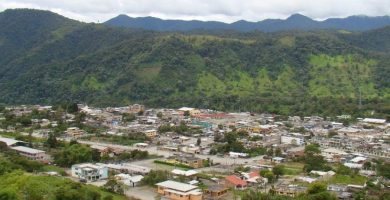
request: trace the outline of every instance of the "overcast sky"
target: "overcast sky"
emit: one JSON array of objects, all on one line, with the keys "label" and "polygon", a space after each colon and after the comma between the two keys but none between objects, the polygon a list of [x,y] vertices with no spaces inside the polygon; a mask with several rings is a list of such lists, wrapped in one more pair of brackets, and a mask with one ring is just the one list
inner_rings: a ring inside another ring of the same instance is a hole
[{"label": "overcast sky", "polygon": [[390,0],[0,0],[0,11],[10,8],[30,8],[50,10],[70,18],[86,22],[103,22],[120,14],[126,14],[133,17],[144,16],[152,16],[167,19],[181,19],[188,20],[192,19],[203,20],[211,20],[229,22],[240,20],[257,21],[267,18],[285,18],[294,13],[299,13],[320,20],[332,17],[344,17],[352,15],[364,15],[375,16],[390,15]]}]

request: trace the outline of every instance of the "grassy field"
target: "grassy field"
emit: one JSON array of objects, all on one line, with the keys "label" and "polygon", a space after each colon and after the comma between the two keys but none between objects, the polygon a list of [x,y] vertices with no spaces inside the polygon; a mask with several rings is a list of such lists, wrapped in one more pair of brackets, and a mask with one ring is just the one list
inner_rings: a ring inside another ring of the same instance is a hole
[{"label": "grassy field", "polygon": [[283,164],[285,167],[285,175],[297,175],[301,173],[302,173],[303,169],[303,164],[301,163],[297,163],[293,162],[295,163],[287,163]]},{"label": "grassy field", "polygon": [[331,184],[351,184],[360,185],[364,185],[364,184],[367,180],[367,178],[363,176],[357,175],[352,176],[342,175],[336,175],[330,179],[329,182]]}]

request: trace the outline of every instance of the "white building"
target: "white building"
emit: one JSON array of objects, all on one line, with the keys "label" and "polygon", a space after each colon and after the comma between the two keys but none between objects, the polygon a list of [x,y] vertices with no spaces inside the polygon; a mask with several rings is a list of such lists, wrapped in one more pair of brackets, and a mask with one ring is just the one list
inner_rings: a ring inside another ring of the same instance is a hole
[{"label": "white building", "polygon": [[118,174],[114,176],[116,177],[114,178],[118,179],[124,184],[131,187],[134,187],[139,185],[144,177],[145,176],[139,175],[132,176],[128,174]]},{"label": "white building", "polygon": [[361,121],[365,123],[376,124],[385,124],[386,122],[386,120],[384,119],[367,118],[365,118]]},{"label": "white building", "polygon": [[17,153],[28,158],[32,160],[41,160],[39,161],[48,160],[49,158],[49,157],[45,152],[45,151],[40,150],[27,147],[21,146],[17,146],[15,147],[11,147],[11,149],[15,150]]},{"label": "white building", "polygon": [[281,143],[284,144],[290,144],[297,145],[301,146],[304,145],[304,137],[300,134],[289,134],[287,135],[282,135],[281,138]]},{"label": "white building", "polygon": [[229,156],[233,158],[246,157],[250,156],[246,153],[233,152],[229,152]]},{"label": "white building", "polygon": [[0,142],[2,142],[6,144],[6,145],[10,147],[10,146],[14,146],[26,144],[25,142],[9,138],[5,138],[0,136]]},{"label": "white building", "polygon": [[91,181],[95,181],[105,179],[109,178],[108,177],[108,167],[107,167],[103,164],[99,163],[95,164],[89,163],[85,163],[81,164],[77,164],[72,166],[71,171],[71,175],[80,179],[81,180]]}]

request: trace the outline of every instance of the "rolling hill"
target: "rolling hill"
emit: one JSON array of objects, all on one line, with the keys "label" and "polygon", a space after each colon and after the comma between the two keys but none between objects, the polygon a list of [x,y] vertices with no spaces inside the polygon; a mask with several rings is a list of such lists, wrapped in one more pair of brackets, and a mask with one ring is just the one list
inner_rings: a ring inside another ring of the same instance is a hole
[{"label": "rolling hill", "polygon": [[[0,103],[9,104],[52,104],[66,101],[81,102],[102,106],[126,105],[135,102],[157,107],[165,107],[192,106],[222,110],[240,110],[289,114],[314,114],[333,115],[345,113],[374,113],[380,115],[387,115],[390,109],[389,58],[387,52],[388,38],[382,38],[389,34],[388,29],[382,29],[359,33],[340,31],[299,31],[264,33],[256,31],[246,33],[222,30],[178,33],[158,32],[135,29],[117,28],[100,24],[89,24],[77,22],[47,11],[23,9],[0,12],[0,27],[8,27],[0,29]],[[377,48],[369,43],[359,43],[366,37],[373,41],[383,40],[382,48]],[[358,100],[362,99],[363,105],[359,109]]]}]

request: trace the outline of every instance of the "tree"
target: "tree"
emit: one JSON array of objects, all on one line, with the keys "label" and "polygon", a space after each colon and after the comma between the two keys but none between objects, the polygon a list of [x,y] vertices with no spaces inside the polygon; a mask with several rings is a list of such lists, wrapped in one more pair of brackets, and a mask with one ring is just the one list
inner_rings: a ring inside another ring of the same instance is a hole
[{"label": "tree", "polygon": [[329,131],[328,134],[329,139],[330,138],[335,136],[339,134],[337,132],[332,130],[333,131]]},{"label": "tree", "polygon": [[132,113],[123,113],[122,116],[122,121],[125,122],[131,122],[135,120],[136,120],[136,115],[135,115]]},{"label": "tree", "polygon": [[146,185],[153,186],[157,183],[162,182],[168,180],[168,173],[166,171],[156,170],[158,171],[152,170],[146,175],[145,175],[143,179],[142,178],[142,183]]},{"label": "tree", "polygon": [[325,183],[319,182],[315,182],[311,184],[310,184],[307,190],[307,194],[305,197],[305,199],[316,200],[337,200],[338,198],[334,195],[328,192],[327,191],[327,186]]},{"label": "tree", "polygon": [[340,164],[337,169],[336,172],[337,174],[344,175],[352,175],[353,171],[349,168],[345,166]]},{"label": "tree", "polygon": [[116,193],[118,194],[122,194],[120,195],[124,194],[124,185],[116,180],[117,179],[111,178],[113,179],[109,179],[105,185],[103,187],[110,192]]},{"label": "tree", "polygon": [[373,167],[372,166],[371,162],[367,161],[369,162],[365,162],[363,165],[363,168],[367,170],[369,170]]},{"label": "tree", "polygon": [[58,142],[56,136],[52,133],[50,133],[47,140],[46,139],[45,145],[50,148],[57,148],[58,144]]},{"label": "tree", "polygon": [[199,146],[201,145],[201,139],[202,138],[198,137],[196,145]]},{"label": "tree", "polygon": [[271,148],[267,150],[266,155],[272,157],[274,154],[274,150]]},{"label": "tree", "polygon": [[77,144],[72,144],[74,145],[69,145],[63,148],[57,153],[54,156],[54,160],[58,165],[66,167],[69,167],[74,164],[86,162],[91,162],[93,158],[92,155],[92,149],[89,147],[85,145]]},{"label": "tree", "polygon": [[267,170],[264,174],[263,178],[264,177],[267,178],[268,182],[269,183],[273,183],[275,179],[275,177],[272,171]]},{"label": "tree", "polygon": [[280,148],[276,148],[275,153],[274,151],[275,156],[282,156],[282,152]]},{"label": "tree", "polygon": [[277,180],[280,176],[284,175],[285,171],[285,166],[283,165],[277,165],[273,167],[272,171],[273,173],[276,177]]},{"label": "tree", "polygon": [[79,109],[77,103],[69,103],[65,106],[67,107],[65,108],[68,113],[73,113],[71,114],[78,112]]},{"label": "tree", "polygon": [[310,145],[306,145],[304,151],[305,154],[309,155],[320,154],[321,152],[320,148],[319,150],[319,145],[317,144],[308,144]]},{"label": "tree", "polygon": [[112,195],[108,195],[104,197],[103,200],[113,200],[114,199]]},{"label": "tree", "polygon": [[161,119],[163,117],[163,113],[162,112],[158,112],[156,115],[157,117]]},{"label": "tree", "polygon": [[308,189],[307,192],[309,194],[315,194],[327,191],[327,185],[323,183],[319,182],[315,182],[311,184],[310,184]]},{"label": "tree", "polygon": [[316,144],[310,144],[305,147],[304,154],[305,152],[304,161],[305,161],[304,170],[307,172],[309,172],[313,170],[324,170],[326,171],[331,170],[331,167],[327,165],[327,163],[324,159],[322,155],[320,154],[321,152],[318,145]]}]

